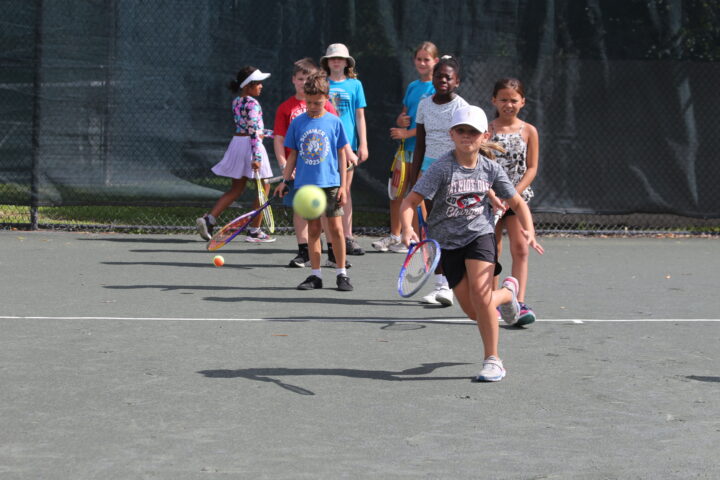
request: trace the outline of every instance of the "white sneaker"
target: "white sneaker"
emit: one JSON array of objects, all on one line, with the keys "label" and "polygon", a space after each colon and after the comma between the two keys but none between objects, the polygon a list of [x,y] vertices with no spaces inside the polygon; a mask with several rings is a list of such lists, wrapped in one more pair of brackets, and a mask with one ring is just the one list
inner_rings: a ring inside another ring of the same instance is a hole
[{"label": "white sneaker", "polygon": [[255,243],[268,243],[275,242],[276,238],[272,237],[260,229],[254,232],[250,231],[246,237],[246,242]]},{"label": "white sneaker", "polygon": [[436,294],[435,298],[438,302],[444,306],[452,306],[454,302],[453,301],[454,297],[453,292],[448,285],[442,285],[436,290]]},{"label": "white sneaker", "polygon": [[439,304],[440,302],[436,299],[436,295],[438,291],[437,288],[436,289],[421,298],[421,303],[428,304]]},{"label": "white sneaker", "polygon": [[494,356],[490,356],[484,360],[482,369],[475,379],[478,382],[496,382],[501,380],[505,377],[506,373],[501,360]]},{"label": "white sneaker", "polygon": [[519,283],[514,277],[510,276],[502,282],[502,287],[508,289],[512,294],[512,298],[510,302],[503,304],[499,306],[502,319],[509,325],[514,325],[518,320],[520,310],[520,306],[517,300],[517,293],[519,289]]},{"label": "white sneaker", "polygon": [[452,306],[454,297],[452,291],[447,284],[441,283],[436,283],[433,291],[421,298],[421,302],[428,304],[441,304],[444,306]]},{"label": "white sneaker", "polygon": [[408,253],[408,249],[401,241],[397,241],[399,242],[393,243],[388,247],[390,252],[399,253]]},{"label": "white sneaker", "polygon": [[407,253],[408,249],[400,240],[399,238],[395,238],[391,235],[374,242],[371,244],[374,249],[381,252],[385,252],[389,251],[397,253]]},{"label": "white sneaker", "polygon": [[205,215],[196,219],[196,227],[199,234],[203,239],[207,241],[211,240],[214,226],[210,222],[207,216]]},{"label": "white sneaker", "polygon": [[370,245],[376,250],[382,252],[387,252],[391,244],[393,244],[393,237],[389,236],[378,240],[374,242]]}]

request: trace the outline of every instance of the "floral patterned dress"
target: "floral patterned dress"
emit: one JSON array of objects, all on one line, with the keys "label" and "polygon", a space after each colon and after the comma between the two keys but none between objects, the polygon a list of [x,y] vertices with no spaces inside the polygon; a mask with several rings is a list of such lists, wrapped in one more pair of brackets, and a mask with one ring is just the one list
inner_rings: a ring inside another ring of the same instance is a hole
[{"label": "floral patterned dress", "polygon": [[252,178],[254,174],[251,166],[253,162],[260,162],[260,178],[267,178],[273,176],[266,150],[262,142],[264,136],[271,136],[272,132],[264,129],[264,124],[262,116],[262,109],[258,101],[250,96],[235,98],[232,103],[232,110],[237,132],[230,143],[222,160],[211,169],[217,175],[238,179],[244,177]]},{"label": "floral patterned dress", "polygon": [[[527,145],[522,136],[522,131],[525,124],[524,121],[516,133],[496,133],[493,126],[491,124],[491,141],[496,142],[503,146],[507,152],[503,154],[496,152],[496,160],[504,169],[513,185],[517,185],[525,174],[527,170]],[[527,202],[535,195],[532,189],[529,185],[523,192],[519,192],[522,198]]]}]

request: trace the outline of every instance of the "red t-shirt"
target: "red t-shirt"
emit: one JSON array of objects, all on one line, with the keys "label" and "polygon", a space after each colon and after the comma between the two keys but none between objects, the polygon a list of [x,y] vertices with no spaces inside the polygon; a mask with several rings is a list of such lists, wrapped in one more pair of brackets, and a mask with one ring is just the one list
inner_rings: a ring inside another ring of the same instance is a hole
[{"label": "red t-shirt", "polygon": [[[280,105],[276,111],[273,131],[275,135],[279,135],[285,137],[290,124],[295,118],[301,114],[306,112],[307,108],[304,100],[298,100],[294,95]],[[325,103],[325,108],[328,112],[337,116],[337,111],[329,100]],[[286,158],[290,154],[290,150],[285,146],[285,152]]]}]

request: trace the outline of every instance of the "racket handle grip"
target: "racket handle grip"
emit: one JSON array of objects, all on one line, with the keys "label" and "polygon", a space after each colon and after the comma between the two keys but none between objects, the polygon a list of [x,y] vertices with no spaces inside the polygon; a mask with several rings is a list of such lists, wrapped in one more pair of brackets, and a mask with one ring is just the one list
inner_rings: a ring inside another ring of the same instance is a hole
[{"label": "racket handle grip", "polygon": [[497,209],[494,214],[493,220],[493,224],[496,225],[501,217],[503,216],[504,211],[501,209]]}]

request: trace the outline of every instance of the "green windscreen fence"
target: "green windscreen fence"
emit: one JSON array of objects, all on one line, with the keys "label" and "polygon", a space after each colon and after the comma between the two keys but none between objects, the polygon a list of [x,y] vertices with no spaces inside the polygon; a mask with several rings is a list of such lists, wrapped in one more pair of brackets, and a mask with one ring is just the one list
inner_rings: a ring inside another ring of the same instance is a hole
[{"label": "green windscreen fence", "polygon": [[[266,128],[272,128],[276,107],[295,92],[290,80],[294,60],[308,56],[319,59],[330,42],[348,44],[365,91],[370,159],[357,172],[352,194],[358,214],[355,227],[381,227],[387,223],[387,178],[396,143],[388,137],[408,83],[417,78],[412,61],[413,48],[427,39],[438,45],[442,54],[458,56],[463,69],[459,95],[494,116],[490,99],[496,79],[514,76],[526,83],[527,103],[521,117],[538,128],[540,136],[540,165],[531,206],[539,228],[551,231],[657,230],[716,231],[720,224],[720,94],[720,1],[570,1],[498,0],[476,1],[394,1],[90,0],[3,0],[0,17],[0,225],[171,228],[192,227],[196,214],[207,210],[230,184],[209,171],[222,157],[234,130],[230,107],[233,96],[225,87],[241,66],[249,64],[272,73],[260,97]],[[265,143],[275,169],[271,140]],[[239,204],[251,202],[252,192],[247,192]]]}]

